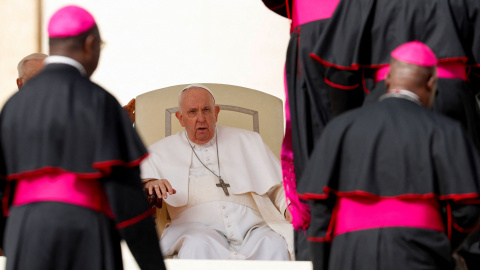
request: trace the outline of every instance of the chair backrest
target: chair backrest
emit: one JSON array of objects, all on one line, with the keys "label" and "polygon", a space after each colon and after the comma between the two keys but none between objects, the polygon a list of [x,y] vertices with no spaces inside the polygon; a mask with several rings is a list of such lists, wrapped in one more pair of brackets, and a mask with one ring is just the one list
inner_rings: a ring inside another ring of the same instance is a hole
[{"label": "chair backrest", "polygon": [[[214,84],[204,83],[215,95],[216,104],[220,106],[220,110],[217,125],[237,127],[258,132],[264,141],[270,148],[275,155],[280,156],[280,151],[283,138],[284,127],[283,110],[283,105],[281,99],[263,92],[243,87],[223,84]],[[136,99],[136,111],[135,109],[136,121],[135,126],[146,146],[148,146],[165,137],[174,134],[183,129],[174,114],[178,109],[178,94],[186,85],[177,85],[148,92],[138,96]]]},{"label": "chair backrest", "polygon": [[[281,99],[266,93],[251,89],[232,85],[203,83],[214,93],[216,103],[221,109],[218,118],[217,125],[229,126],[236,127],[258,132],[261,136],[263,140],[277,157],[280,157],[280,151],[284,133],[283,104]],[[178,96],[180,92],[186,85],[178,85],[150,91],[136,97],[135,112],[135,126],[145,145],[148,146],[165,137],[183,130],[175,114],[178,109]],[[159,211],[157,208],[156,220],[157,230],[160,236],[169,219],[166,207],[162,207]]]}]

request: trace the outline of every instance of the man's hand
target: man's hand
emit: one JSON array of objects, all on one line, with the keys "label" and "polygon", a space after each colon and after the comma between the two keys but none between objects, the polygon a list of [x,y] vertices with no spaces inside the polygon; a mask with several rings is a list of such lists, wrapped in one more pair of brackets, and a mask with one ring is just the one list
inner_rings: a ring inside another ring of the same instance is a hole
[{"label": "man's hand", "polygon": [[289,221],[291,224],[292,220],[292,216],[289,210],[288,211],[288,207],[285,211],[285,214],[284,215],[287,221]]},{"label": "man's hand", "polygon": [[133,124],[134,122],[135,124],[135,99],[133,98],[134,99],[130,100],[128,104],[122,107],[126,110],[126,111],[129,116],[129,117]]},{"label": "man's hand", "polygon": [[168,196],[169,193],[171,195],[176,194],[176,190],[172,188],[171,184],[165,179],[155,179],[149,178],[151,179],[143,179],[144,184],[144,188],[149,190],[149,195],[153,195],[154,190],[158,198],[162,198],[162,196],[165,200]]}]

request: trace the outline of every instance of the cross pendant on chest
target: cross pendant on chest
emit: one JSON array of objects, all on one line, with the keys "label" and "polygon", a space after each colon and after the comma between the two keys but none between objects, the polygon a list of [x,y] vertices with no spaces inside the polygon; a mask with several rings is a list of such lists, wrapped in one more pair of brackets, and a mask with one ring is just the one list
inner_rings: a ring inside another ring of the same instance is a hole
[{"label": "cross pendant on chest", "polygon": [[218,187],[221,187],[223,190],[226,196],[229,196],[229,191],[228,193],[227,187],[231,187],[230,186],[227,182],[227,185],[223,180],[222,178],[219,178],[219,183],[215,185]]}]

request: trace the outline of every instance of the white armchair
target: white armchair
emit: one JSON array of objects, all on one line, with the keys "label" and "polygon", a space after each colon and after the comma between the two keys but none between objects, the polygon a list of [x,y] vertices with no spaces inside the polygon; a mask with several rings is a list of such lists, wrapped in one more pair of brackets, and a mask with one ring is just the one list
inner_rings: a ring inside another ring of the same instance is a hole
[{"label": "white armchair", "polygon": [[[281,99],[263,92],[238,86],[219,84],[214,84],[204,83],[215,95],[216,105],[220,105],[220,111],[217,124],[219,125],[236,127],[258,132],[261,136],[265,143],[269,146],[273,153],[279,157],[284,133],[283,104]],[[180,92],[186,85],[177,85],[151,91],[143,94],[136,97],[135,124],[137,130],[145,145],[148,146],[165,137],[174,134],[183,129],[174,114],[178,109],[178,96]],[[168,221],[168,215],[165,206],[162,209],[157,211],[156,219],[157,229],[160,236],[165,225]]]}]

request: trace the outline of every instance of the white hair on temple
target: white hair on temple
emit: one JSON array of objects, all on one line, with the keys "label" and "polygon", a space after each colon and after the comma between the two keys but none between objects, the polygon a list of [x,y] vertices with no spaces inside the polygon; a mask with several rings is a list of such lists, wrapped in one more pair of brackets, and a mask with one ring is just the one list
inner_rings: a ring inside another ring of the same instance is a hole
[{"label": "white hair on temple", "polygon": [[213,99],[213,100],[215,104],[215,98],[211,90],[207,87],[201,84],[191,84],[181,90],[178,97],[178,106],[180,109],[181,97],[183,92],[189,89],[194,88],[201,88],[207,90],[211,95]]},{"label": "white hair on temple", "polygon": [[18,73],[18,77],[21,78],[23,77],[23,67],[26,62],[32,60],[42,60],[46,58],[47,56],[46,54],[40,53],[33,53],[25,57],[18,63],[17,68]]}]

